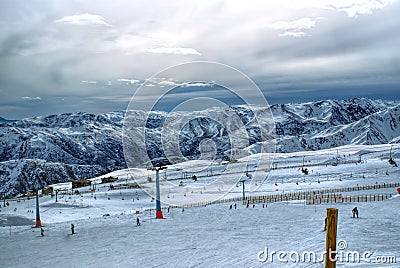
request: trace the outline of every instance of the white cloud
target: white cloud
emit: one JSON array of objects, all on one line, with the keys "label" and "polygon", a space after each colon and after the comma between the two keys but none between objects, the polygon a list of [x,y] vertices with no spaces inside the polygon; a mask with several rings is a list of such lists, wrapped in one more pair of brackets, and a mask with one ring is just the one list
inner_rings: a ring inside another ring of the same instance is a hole
[{"label": "white cloud", "polygon": [[316,9],[314,8],[323,9],[334,10],[338,12],[344,12],[350,17],[356,17],[359,15],[366,15],[371,14],[375,11],[383,8],[389,3],[395,0],[331,0],[327,1],[315,0],[308,0],[296,1],[288,0],[286,1],[282,0],[281,6],[300,9]]},{"label": "white cloud", "polygon": [[307,17],[306,17],[291,21],[280,21],[270,24],[269,27],[273,29],[277,29],[294,30],[309,29],[315,26],[316,22],[316,20],[313,20]]},{"label": "white cloud", "polygon": [[55,21],[57,23],[73,24],[80,25],[98,24],[100,25],[111,26],[111,25],[107,23],[103,17],[99,15],[84,13],[85,14],[73,15],[64,17]]},{"label": "white cloud", "polygon": [[356,0],[350,1],[340,0],[336,0],[324,5],[324,8],[328,9],[332,9],[336,10],[340,12],[345,12],[350,17],[357,17],[357,15],[363,15],[372,14],[373,11],[381,9],[385,7],[390,1],[386,0],[379,1],[375,0]]},{"label": "white cloud", "polygon": [[191,83],[185,83],[181,86],[186,87],[213,87],[214,85],[213,83],[203,82],[195,82]]},{"label": "white cloud", "polygon": [[117,79],[117,81],[122,82],[124,82],[128,84],[135,84],[140,82],[139,80],[133,79],[119,78],[121,79]]},{"label": "white cloud", "polygon": [[174,47],[158,47],[160,48],[148,49],[146,51],[151,53],[168,54],[172,54],[191,55],[202,55],[197,50],[192,48]]},{"label": "white cloud", "polygon": [[157,85],[161,87],[179,87],[177,86],[186,87],[213,87],[214,85],[214,81],[212,82],[181,82],[181,83],[176,80],[174,81],[170,78],[153,78],[149,79],[144,79],[149,82],[151,82],[145,85],[151,87]]},{"label": "white cloud", "polygon": [[184,85],[178,81],[171,78],[155,77],[150,78],[144,79],[149,83],[145,86],[153,86],[157,85],[161,87],[174,87]]},{"label": "white cloud", "polygon": [[161,87],[175,87],[179,86],[184,87],[213,87],[215,81],[209,82],[186,82],[175,80],[171,78],[164,78],[155,77],[146,79],[144,79],[150,83],[145,86],[153,86],[157,85]]},{"label": "white cloud", "polygon": [[172,86],[172,87],[181,85],[181,84],[173,82],[174,81],[165,80],[158,83],[159,86]]},{"label": "white cloud", "polygon": [[305,36],[305,30],[308,30],[314,27],[315,27],[317,20],[322,19],[324,18],[320,17],[319,17],[315,19],[307,18],[309,17],[306,17],[291,21],[278,21],[268,25],[268,27],[273,29],[276,30],[285,30],[285,32],[279,35],[282,36],[289,36],[296,37]]},{"label": "white cloud", "polygon": [[292,37],[299,37],[306,36],[305,32],[301,31],[291,32],[292,31],[289,31],[282,33],[278,36],[285,37],[287,36]]},{"label": "white cloud", "polygon": [[22,98],[22,99],[27,100],[42,100],[41,97],[35,97],[25,96],[23,97]]},{"label": "white cloud", "polygon": [[93,84],[97,84],[97,81],[83,80],[80,82],[84,83]]}]

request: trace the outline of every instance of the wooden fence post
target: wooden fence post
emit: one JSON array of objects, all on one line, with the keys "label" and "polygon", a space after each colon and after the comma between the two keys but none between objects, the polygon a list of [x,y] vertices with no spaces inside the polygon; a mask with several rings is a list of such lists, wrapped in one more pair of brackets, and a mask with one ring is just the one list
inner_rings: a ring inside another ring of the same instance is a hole
[{"label": "wooden fence post", "polygon": [[326,247],[325,264],[324,268],[335,268],[336,266],[336,247],[337,227],[338,213],[338,209],[334,208],[327,208],[327,212],[326,241]]}]

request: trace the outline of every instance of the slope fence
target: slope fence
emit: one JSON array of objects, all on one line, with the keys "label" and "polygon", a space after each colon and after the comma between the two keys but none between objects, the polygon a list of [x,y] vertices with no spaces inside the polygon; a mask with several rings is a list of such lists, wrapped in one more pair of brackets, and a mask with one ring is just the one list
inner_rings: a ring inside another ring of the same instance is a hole
[{"label": "slope fence", "polygon": [[400,183],[382,183],[384,184],[379,184],[349,187],[325,189],[303,191],[278,194],[248,196],[243,199],[243,197],[235,197],[215,200],[213,201],[190,203],[181,205],[165,206],[162,209],[173,208],[198,207],[215,204],[226,203],[241,202],[244,204],[269,203],[289,201],[298,201],[305,200],[307,204],[314,204],[331,203],[357,202],[381,201],[392,197],[392,194],[370,195],[348,196],[344,196],[340,193],[345,192],[361,191],[375,189],[393,188],[400,187]]},{"label": "slope fence", "polygon": [[383,201],[392,197],[392,194],[382,194],[380,195],[369,195],[347,196],[338,196],[322,197],[310,198],[306,199],[306,204],[310,205],[311,204],[342,203],[363,202]]}]

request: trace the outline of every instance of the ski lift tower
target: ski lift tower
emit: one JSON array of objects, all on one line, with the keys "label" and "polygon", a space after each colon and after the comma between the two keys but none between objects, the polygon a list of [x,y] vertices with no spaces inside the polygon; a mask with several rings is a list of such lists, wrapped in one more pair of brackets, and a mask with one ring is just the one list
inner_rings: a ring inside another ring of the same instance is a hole
[{"label": "ski lift tower", "polygon": [[35,227],[37,228],[42,227],[40,216],[39,205],[39,191],[37,188],[36,193],[36,220]]},{"label": "ski lift tower", "polygon": [[238,188],[240,184],[242,185],[242,189],[243,203],[245,200],[245,183],[247,180],[247,178],[243,176],[238,182],[236,185]]},{"label": "ski lift tower", "polygon": [[393,166],[397,167],[397,163],[393,160],[392,156],[392,152],[393,144],[390,149],[390,153],[389,160],[388,159],[389,164],[393,165]]},{"label": "ski lift tower", "polygon": [[3,198],[3,203],[4,201],[3,207],[6,207],[6,192],[2,192]]},{"label": "ski lift tower", "polygon": [[167,168],[166,166],[158,165],[159,166],[154,166],[150,168],[147,169],[150,170],[154,170],[156,173],[156,212],[156,219],[163,219],[163,214],[161,208],[160,195],[159,176],[159,171]]},{"label": "ski lift tower", "polygon": [[306,168],[304,168],[304,162],[305,156],[303,156],[302,166],[301,171],[304,175],[308,175],[309,173],[308,169]]}]

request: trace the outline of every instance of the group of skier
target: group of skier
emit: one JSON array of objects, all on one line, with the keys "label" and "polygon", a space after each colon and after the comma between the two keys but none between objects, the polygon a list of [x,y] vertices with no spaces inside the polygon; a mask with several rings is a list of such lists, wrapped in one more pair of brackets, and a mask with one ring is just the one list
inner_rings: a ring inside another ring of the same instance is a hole
[{"label": "group of skier", "polygon": [[[232,206],[232,203],[229,207],[229,209],[233,209],[231,208],[237,209],[237,205],[235,202]],[[267,208],[268,206],[268,204],[262,204],[262,208]],[[247,203],[246,206],[246,208],[249,208],[250,207],[250,203]],[[255,205],[253,202],[252,207],[255,208],[256,203]]]},{"label": "group of skier", "polygon": [[[72,222],[71,224],[71,228],[70,226],[71,231],[71,235],[74,235],[75,233],[75,226]],[[41,236],[44,236],[45,235],[45,231],[43,227],[40,228]]]}]

